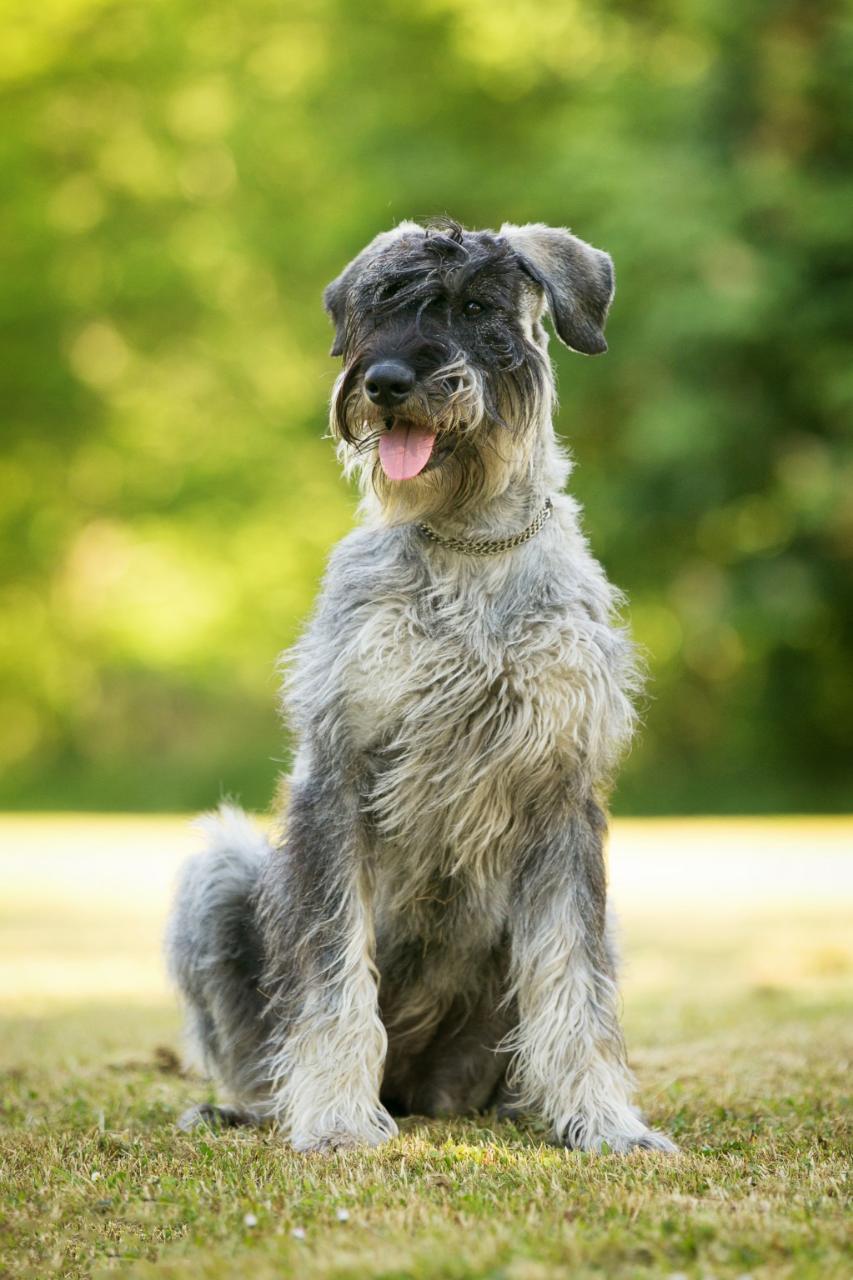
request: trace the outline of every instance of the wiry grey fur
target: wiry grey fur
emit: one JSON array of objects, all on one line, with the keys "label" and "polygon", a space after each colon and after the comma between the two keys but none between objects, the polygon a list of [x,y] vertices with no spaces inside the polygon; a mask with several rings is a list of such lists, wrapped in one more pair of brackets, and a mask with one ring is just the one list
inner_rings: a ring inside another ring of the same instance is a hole
[{"label": "wiry grey fur", "polygon": [[[234,1101],[223,1121],[273,1118],[302,1151],[380,1143],[397,1132],[392,1113],[453,1114],[497,1104],[535,1111],[550,1124],[556,1142],[583,1149],[674,1148],[667,1138],[647,1128],[632,1105],[606,916],[604,803],[610,775],[633,730],[636,672],[630,639],[612,619],[618,600],[580,531],[577,504],[562,492],[570,467],[552,432],[554,389],[542,316],[548,312],[562,341],[588,355],[604,350],[603,325],[614,287],[610,259],[560,228],[504,226],[498,234],[405,223],[373,241],[325,292],[344,366],[333,395],[331,421],[345,468],[363,482],[363,523],[333,551],[316,613],[286,663],[284,705],[298,744],[281,836],[268,847],[234,808],[207,820],[209,849],[186,872],[168,932],[171,969],[189,1009],[191,1032],[201,1058]],[[429,466],[413,479],[390,481],[377,462],[377,442],[390,417],[365,394],[365,369],[385,358],[403,361],[417,377],[402,410],[406,421],[430,422],[438,437]],[[481,557],[435,545],[417,527],[425,519],[439,534],[472,539],[501,538],[526,528],[549,497],[554,515],[533,539],[499,554]]]}]

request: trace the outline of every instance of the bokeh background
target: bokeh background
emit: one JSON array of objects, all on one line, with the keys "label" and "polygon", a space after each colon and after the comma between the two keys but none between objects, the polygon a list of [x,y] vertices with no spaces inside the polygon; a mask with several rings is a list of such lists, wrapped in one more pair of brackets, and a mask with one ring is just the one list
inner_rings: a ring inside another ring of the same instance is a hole
[{"label": "bokeh background", "polygon": [[629,597],[631,624],[648,653],[652,679],[644,733],[623,774],[614,805],[621,814],[831,811],[850,808],[853,725],[851,654],[853,503],[851,330],[853,49],[850,6],[832,1],[544,0],[283,0],[7,0],[0,60],[4,97],[0,379],[3,442],[0,460],[0,804],[8,808],[183,810],[208,806],[226,792],[263,808],[289,752],[275,716],[275,659],[309,611],[328,549],[351,525],[355,502],[322,435],[333,369],[320,289],[371,236],[404,217],[448,212],[472,226],[539,220],[568,225],[615,256],[618,285],[606,358],[589,361],[558,350],[562,431],[578,463],[573,481],[596,552]]},{"label": "bokeh background", "polygon": [[[0,0],[0,1221],[2,1276],[129,1276],[528,1275],[848,1277],[842,1185],[846,1169],[853,890],[853,451],[853,9],[840,0]],[[497,1120],[410,1123],[389,1158],[352,1155],[328,1177],[263,1137],[178,1138],[172,1122],[210,1087],[181,1069],[178,1007],[164,975],[161,938],[178,865],[200,841],[185,817],[229,794],[263,810],[290,751],[277,719],[275,661],[309,613],[329,548],[351,527],[356,503],[323,436],[334,365],[320,291],[371,236],[399,219],[445,212],[477,227],[531,219],[566,225],[615,256],[618,286],[606,356],[591,361],[554,347],[561,388],[560,431],[577,459],[573,482],[596,553],[622,588],[651,672],[644,730],[619,779],[608,869],[625,941],[625,1028],[646,1114],[683,1146],[678,1166],[567,1160]]]}]

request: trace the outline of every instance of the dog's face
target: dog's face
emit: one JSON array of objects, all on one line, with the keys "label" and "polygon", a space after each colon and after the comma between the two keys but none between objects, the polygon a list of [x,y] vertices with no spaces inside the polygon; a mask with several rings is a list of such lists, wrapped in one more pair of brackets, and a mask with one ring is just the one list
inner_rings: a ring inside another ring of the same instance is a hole
[{"label": "dog's face", "polygon": [[409,222],[377,237],[327,289],[323,298],[337,329],[332,354],[344,357],[344,367],[332,395],[331,426],[348,464],[361,467],[386,508],[406,517],[460,508],[479,497],[501,493],[528,459],[538,426],[550,421],[553,384],[542,317],[548,310],[561,340],[578,351],[593,355],[607,349],[602,330],[614,288],[611,259],[564,231],[535,224],[524,227],[505,225],[500,232],[468,232],[448,222],[425,228]]}]

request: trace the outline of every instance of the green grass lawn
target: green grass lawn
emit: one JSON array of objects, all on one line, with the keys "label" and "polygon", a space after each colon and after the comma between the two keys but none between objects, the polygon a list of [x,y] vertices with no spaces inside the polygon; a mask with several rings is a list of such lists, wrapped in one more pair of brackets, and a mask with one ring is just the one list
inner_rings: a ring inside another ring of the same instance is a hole
[{"label": "green grass lawn", "polygon": [[[844,1207],[851,1147],[845,1103],[850,1051],[849,986],[853,967],[847,890],[818,900],[750,902],[703,894],[701,864],[693,907],[631,893],[622,905],[625,939],[625,1023],[643,1106],[653,1124],[674,1134],[681,1155],[590,1156],[551,1149],[536,1126],[499,1123],[493,1115],[453,1122],[405,1121],[399,1138],[377,1152],[296,1156],[272,1132],[179,1135],[172,1122],[186,1103],[210,1095],[206,1083],[179,1073],[179,1017],[164,989],[121,977],[156,970],[161,892],[136,899],[100,882],[100,894],[62,893],[59,861],[46,908],[38,911],[25,873],[16,880],[0,860],[0,963],[4,1000],[0,1048],[0,1275],[89,1277],[120,1269],[128,1277],[276,1278],[487,1277],[491,1280],[547,1280],[551,1277],[849,1277],[853,1272]],[[663,848],[669,835],[648,823],[642,830]],[[77,885],[86,863],[61,866]],[[126,873],[146,880],[144,865]],[[98,998],[97,974],[108,997]],[[804,839],[802,858],[815,851]]]}]

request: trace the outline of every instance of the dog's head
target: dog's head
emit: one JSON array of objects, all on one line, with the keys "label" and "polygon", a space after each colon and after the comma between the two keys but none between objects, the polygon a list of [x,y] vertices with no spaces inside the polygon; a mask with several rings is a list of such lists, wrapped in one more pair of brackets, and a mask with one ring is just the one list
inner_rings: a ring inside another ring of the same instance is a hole
[{"label": "dog's head", "polygon": [[576,351],[595,355],[607,349],[602,329],[614,290],[611,258],[562,229],[536,224],[473,232],[447,221],[423,227],[410,221],[376,237],[325,290],[324,301],[337,330],[331,353],[345,360],[332,397],[331,427],[348,465],[361,468],[386,508],[403,518],[460,508],[480,496],[501,493],[528,462],[537,431],[550,422],[553,382],[542,318],[548,312],[561,341]]}]

